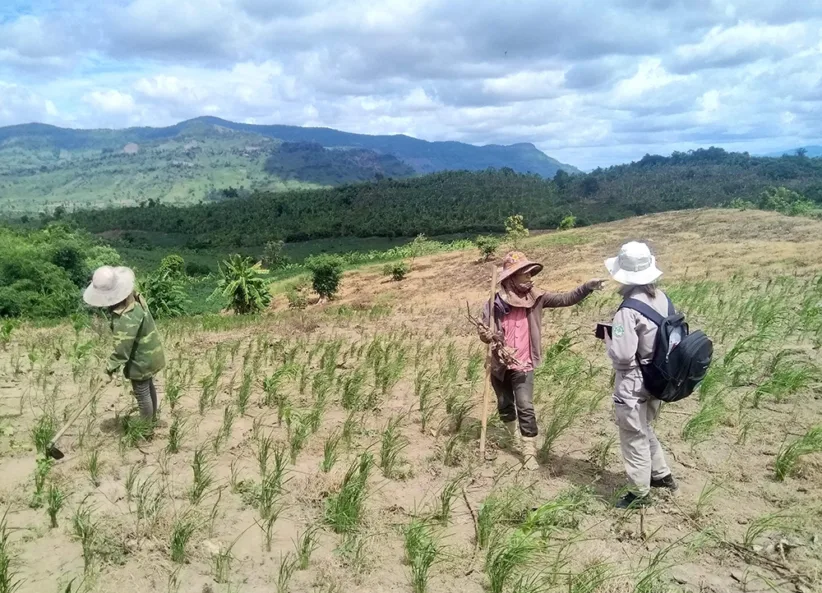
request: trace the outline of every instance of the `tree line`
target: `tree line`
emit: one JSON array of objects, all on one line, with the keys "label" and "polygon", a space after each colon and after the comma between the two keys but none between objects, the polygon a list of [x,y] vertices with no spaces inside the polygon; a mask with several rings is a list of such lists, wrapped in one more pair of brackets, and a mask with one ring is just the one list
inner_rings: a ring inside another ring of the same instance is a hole
[{"label": "tree line", "polygon": [[389,179],[325,189],[281,192],[254,192],[244,197],[186,207],[162,205],[78,212],[72,215],[74,222],[95,233],[116,229],[185,234],[208,245],[244,246],[262,244],[271,240],[297,241],[335,237],[402,236],[494,233],[503,231],[501,220],[514,213],[522,214],[528,227],[536,229],[557,228],[571,216],[576,227],[656,212],[726,205],[737,199],[756,203],[764,190],[777,185],[802,194],[810,203],[822,204],[822,159],[812,159],[801,155],[778,158],[763,158],[711,148],[682,153],[677,151],[669,157],[647,155],[635,163],[599,169],[584,175],[570,175],[561,170],[550,181],[533,174],[519,174],[507,168],[477,172],[447,171],[410,179]]}]

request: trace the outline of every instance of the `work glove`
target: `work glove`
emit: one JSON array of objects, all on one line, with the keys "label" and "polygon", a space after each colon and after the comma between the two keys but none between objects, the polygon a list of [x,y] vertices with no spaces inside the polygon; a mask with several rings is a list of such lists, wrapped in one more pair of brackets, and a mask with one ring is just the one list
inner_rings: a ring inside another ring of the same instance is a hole
[{"label": "work glove", "polygon": [[601,279],[592,279],[585,283],[586,288],[591,291],[597,291],[602,289],[606,281],[607,280]]}]

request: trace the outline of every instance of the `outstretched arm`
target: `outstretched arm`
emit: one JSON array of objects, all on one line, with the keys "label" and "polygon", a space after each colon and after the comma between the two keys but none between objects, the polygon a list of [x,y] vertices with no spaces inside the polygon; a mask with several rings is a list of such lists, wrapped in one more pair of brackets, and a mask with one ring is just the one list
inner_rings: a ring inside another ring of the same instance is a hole
[{"label": "outstretched arm", "polygon": [[577,304],[583,300],[593,292],[602,288],[604,281],[599,279],[593,279],[571,291],[558,293],[550,292],[544,293],[541,297],[544,308],[555,308],[572,306]]}]

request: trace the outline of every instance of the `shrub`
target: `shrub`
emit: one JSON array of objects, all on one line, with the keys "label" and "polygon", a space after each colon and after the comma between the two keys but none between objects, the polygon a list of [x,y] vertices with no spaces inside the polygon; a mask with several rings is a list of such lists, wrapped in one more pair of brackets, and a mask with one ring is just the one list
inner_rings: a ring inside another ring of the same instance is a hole
[{"label": "shrub", "polygon": [[407,275],[409,271],[409,265],[404,261],[403,261],[386,264],[383,270],[384,275],[389,276],[395,281],[402,281]]},{"label": "shrub", "polygon": [[171,254],[162,259],[157,271],[160,273],[175,279],[182,279],[185,275],[185,262],[183,258],[176,254]]},{"label": "shrub", "polygon": [[793,216],[808,214],[813,211],[815,207],[813,203],[806,199],[803,195],[784,187],[775,188],[771,187],[764,191],[760,198],[759,207],[765,210],[771,210],[776,211]]},{"label": "shrub", "polygon": [[488,262],[495,254],[499,247],[501,242],[498,238],[490,236],[479,236],[475,239],[475,243],[483,258],[483,262]]},{"label": "shrub", "polygon": [[522,241],[524,239],[530,234],[524,223],[523,215],[512,215],[506,219],[505,224],[506,233],[508,240],[515,249],[519,249]]},{"label": "shrub", "polygon": [[79,304],[77,287],[65,271],[52,263],[33,258],[10,255],[0,266],[0,317],[18,317],[53,318],[65,316],[76,310]]},{"label": "shrub", "polygon": [[276,270],[285,267],[289,262],[289,258],[284,252],[285,243],[281,240],[276,240],[274,241],[270,241],[265,244],[262,259],[263,264],[270,270]]},{"label": "shrub", "polygon": [[198,262],[188,261],[185,265],[185,272],[187,276],[194,277],[200,277],[209,275],[212,272],[208,265]]},{"label": "shrub", "polygon": [[728,204],[728,208],[735,209],[742,211],[744,211],[754,207],[754,205],[750,202],[741,198],[735,198]]},{"label": "shrub", "polygon": [[98,268],[105,265],[114,266],[118,266],[122,265],[122,259],[120,255],[114,248],[104,245],[96,245],[87,250],[85,264],[91,273]]},{"label": "shrub", "polygon": [[321,255],[312,257],[307,259],[305,265],[312,273],[312,285],[315,292],[323,299],[333,299],[337,292],[342,275],[342,270],[343,266],[342,261],[339,257],[331,255]]},{"label": "shrub", "polygon": [[50,259],[52,263],[66,271],[73,283],[79,287],[84,287],[90,278],[91,272],[87,266],[84,254],[78,245],[67,242],[57,246],[52,253]]},{"label": "shrub", "polygon": [[294,309],[301,310],[306,308],[308,303],[306,294],[308,286],[304,282],[299,282],[288,287],[286,291],[286,300],[287,298],[289,308]]},{"label": "shrub", "polygon": [[163,269],[162,264],[160,268],[142,279],[140,283],[142,293],[152,314],[158,318],[165,318],[181,316],[186,314],[190,302],[186,293],[183,277],[175,270]]},{"label": "shrub", "polygon": [[564,217],[560,223],[559,228],[561,230],[566,230],[573,229],[577,225],[577,221],[576,217],[572,215],[567,215],[569,216]]},{"label": "shrub", "polygon": [[268,282],[264,277],[268,272],[262,269],[260,262],[255,263],[249,258],[235,254],[232,255],[220,265],[220,277],[216,288],[212,296],[219,294],[228,299],[230,308],[237,314],[249,314],[258,312],[268,307],[271,297],[268,287]]}]

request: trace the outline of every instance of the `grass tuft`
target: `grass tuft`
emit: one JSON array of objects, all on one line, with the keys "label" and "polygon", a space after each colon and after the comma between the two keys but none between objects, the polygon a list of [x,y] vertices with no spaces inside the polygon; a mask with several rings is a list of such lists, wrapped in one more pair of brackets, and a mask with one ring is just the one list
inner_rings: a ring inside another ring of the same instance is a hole
[{"label": "grass tuft", "polygon": [[298,566],[298,559],[290,553],[287,553],[284,558],[281,556],[279,569],[278,570],[277,593],[290,593],[289,584],[292,577]]},{"label": "grass tuft", "polygon": [[811,428],[803,435],[788,445],[783,445],[780,449],[775,462],[775,476],[777,480],[781,481],[795,473],[799,459],[803,456],[814,453],[822,452],[822,425]]},{"label": "grass tuft", "polygon": [[174,521],[169,543],[170,555],[172,562],[179,564],[185,563],[188,558],[187,546],[191,538],[194,534],[197,528],[197,522],[187,513],[185,513]]},{"label": "grass tuft", "polygon": [[303,533],[299,535],[296,544],[296,548],[299,570],[306,570],[309,565],[311,556],[319,545],[318,539],[319,527],[315,525],[306,529]]},{"label": "grass tuft", "polygon": [[440,549],[433,535],[429,525],[418,519],[413,519],[411,523],[405,528],[404,541],[406,563],[410,566],[411,574],[411,582],[414,593],[427,593],[430,569],[440,556]]},{"label": "grass tuft", "polygon": [[193,483],[188,494],[190,503],[195,506],[200,503],[207,491],[211,486],[214,480],[213,471],[213,466],[203,446],[195,450],[194,457],[191,465],[193,473]]},{"label": "grass tuft", "polygon": [[324,445],[323,459],[320,466],[323,473],[328,473],[334,466],[339,456],[339,445],[343,435],[339,432],[335,431],[328,438],[325,442]]},{"label": "grass tuft", "polygon": [[491,593],[502,593],[507,583],[509,583],[514,575],[526,567],[540,548],[541,544],[538,538],[518,530],[508,534],[501,530],[497,530],[491,540],[486,557],[485,570],[489,577]]},{"label": "grass tuft", "polygon": [[330,496],[326,502],[325,520],[333,529],[337,533],[350,533],[361,523],[364,512],[364,505],[367,495],[367,482],[373,463],[373,458],[370,453],[364,452],[349,468],[338,492]]},{"label": "grass tuft", "polygon": [[10,543],[10,531],[7,525],[7,517],[8,509],[6,509],[0,520],[0,593],[15,593],[22,585],[22,581],[17,578],[17,571],[14,565],[14,558],[12,554]]},{"label": "grass tuft", "polygon": [[188,427],[186,419],[176,414],[169,428],[168,441],[166,447],[166,451],[170,454],[175,454],[179,452],[186,435]]},{"label": "grass tuft", "polygon": [[50,528],[58,528],[58,523],[57,518],[60,511],[61,511],[68,496],[67,493],[60,489],[60,487],[54,483],[51,483],[48,490],[46,502],[46,508],[50,521]]},{"label": "grass tuft", "polygon": [[403,418],[402,416],[397,416],[389,420],[385,430],[383,430],[380,453],[380,466],[384,476],[390,479],[396,477],[398,472],[398,466],[402,463],[401,455],[402,451],[408,446],[408,439],[402,434],[400,429]]}]

